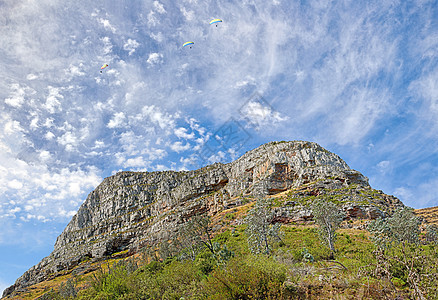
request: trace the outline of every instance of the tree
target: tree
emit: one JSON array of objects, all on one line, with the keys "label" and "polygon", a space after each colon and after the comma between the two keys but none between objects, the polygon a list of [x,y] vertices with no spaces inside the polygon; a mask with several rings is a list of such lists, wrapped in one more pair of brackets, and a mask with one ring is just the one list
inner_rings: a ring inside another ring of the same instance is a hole
[{"label": "tree", "polygon": [[211,253],[214,254],[214,250],[212,239],[212,234],[211,219],[207,216],[196,215],[191,217],[188,221],[180,226],[175,241],[178,245],[179,250],[180,249],[182,258],[188,258],[194,261],[197,255],[204,247],[208,248]]},{"label": "tree", "polygon": [[378,247],[383,248],[401,244],[405,245],[409,243],[414,244],[419,244],[419,235],[420,231],[419,227],[421,223],[418,217],[416,217],[411,208],[405,207],[395,211],[391,217],[384,219],[385,218],[380,218],[369,223],[367,228],[373,236],[373,240]]},{"label": "tree", "polygon": [[[424,250],[420,246],[420,241],[419,237],[421,220],[413,214],[413,209],[405,207],[397,210],[392,216],[385,219],[380,218],[370,223],[367,228],[372,235],[372,238],[377,248],[375,252],[377,262],[376,269],[382,270],[390,283],[395,276],[393,270],[401,269],[408,283],[415,292],[415,298],[420,299],[425,299],[424,294],[428,291],[435,294],[436,281],[430,279],[436,277],[436,271],[431,270],[429,266],[434,264],[428,260],[431,258],[424,254]],[[429,234],[433,236],[434,233],[431,229]]]},{"label": "tree", "polygon": [[272,211],[272,201],[265,199],[258,199],[255,204],[255,206],[248,214],[246,218],[247,227],[246,232],[248,236],[248,241],[251,252],[257,254],[259,253],[270,254],[271,250],[271,246],[274,241],[281,241],[280,225],[279,223],[271,224],[273,218]]},{"label": "tree", "polygon": [[334,259],[335,248],[334,244],[336,239],[336,231],[339,227],[343,219],[344,214],[334,203],[327,201],[322,200],[318,200],[312,204],[312,211],[314,218],[315,223],[318,225],[318,232],[322,242],[328,246],[331,252],[330,257],[332,259]]},{"label": "tree", "polygon": [[225,246],[217,242],[213,242],[213,231],[211,218],[207,216],[195,215],[188,220],[185,224],[181,226],[178,235],[177,241],[181,250],[181,254],[182,258],[189,258],[194,261],[196,257],[203,249],[207,249],[215,259],[218,264],[222,264],[234,256],[234,253]]},{"label": "tree", "polygon": [[431,243],[438,243],[438,226],[434,224],[428,224],[426,227],[426,234],[425,236],[426,242]]}]

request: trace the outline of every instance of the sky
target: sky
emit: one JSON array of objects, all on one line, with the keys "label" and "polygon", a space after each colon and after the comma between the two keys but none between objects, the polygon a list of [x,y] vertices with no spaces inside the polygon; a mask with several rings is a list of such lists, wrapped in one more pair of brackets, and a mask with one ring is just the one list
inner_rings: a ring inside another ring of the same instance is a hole
[{"label": "sky", "polygon": [[[1,0],[0,8],[0,290],[10,285],[28,269],[52,251],[56,239],[87,196],[104,178],[123,170],[146,171],[195,169],[217,161],[229,162],[257,146],[272,141],[305,140],[315,142],[343,158],[349,166],[367,176],[372,187],[397,197],[410,207],[420,208],[438,205],[438,32],[438,1],[386,1],[204,0],[119,0],[115,1]],[[224,20],[216,26],[208,23],[216,17]],[[181,45],[193,40],[192,47]],[[104,63],[110,65],[99,73]]]}]

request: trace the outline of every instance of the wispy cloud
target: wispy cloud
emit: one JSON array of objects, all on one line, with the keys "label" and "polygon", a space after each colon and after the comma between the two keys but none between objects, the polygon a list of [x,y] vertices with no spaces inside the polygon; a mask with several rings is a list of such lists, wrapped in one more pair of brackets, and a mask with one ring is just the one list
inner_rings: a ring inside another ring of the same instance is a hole
[{"label": "wispy cloud", "polygon": [[[438,164],[435,154],[438,143],[437,41],[438,33],[436,23],[437,8],[433,1],[402,2],[386,1],[351,2],[223,1],[184,1],[178,4],[165,0],[140,2],[122,1],[104,3],[29,1],[5,1],[2,7],[0,34],[0,108],[0,214],[12,230],[19,224],[50,224],[56,220],[68,220],[86,196],[103,178],[118,170],[188,169],[217,160],[228,161],[254,146],[274,139],[289,140],[302,139],[315,141],[329,148],[355,166],[386,192],[394,192],[411,206],[418,194],[426,195],[436,181],[434,170]],[[239,126],[243,145],[230,145],[207,154],[208,147],[222,138],[218,132],[227,125]],[[434,198],[419,197],[419,205],[438,204]],[[263,95],[264,102],[250,100],[255,91]],[[224,22],[210,27],[211,18],[222,18]],[[188,39],[196,42],[192,48],[181,46]],[[100,68],[105,62],[110,66],[100,73]]]}]

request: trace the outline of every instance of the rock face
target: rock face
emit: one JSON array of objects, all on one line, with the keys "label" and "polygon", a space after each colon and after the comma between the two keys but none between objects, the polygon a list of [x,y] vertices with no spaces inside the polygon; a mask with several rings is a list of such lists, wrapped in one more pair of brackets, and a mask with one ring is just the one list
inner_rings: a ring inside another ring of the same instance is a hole
[{"label": "rock face", "polygon": [[235,161],[228,164],[217,163],[194,171],[134,172],[122,172],[107,178],[90,194],[62,233],[57,239],[52,253],[22,275],[13,286],[4,291],[4,297],[14,292],[20,292],[23,288],[47,279],[60,271],[73,268],[86,259],[100,259],[117,252],[128,250],[132,253],[144,246],[152,244],[169,232],[176,231],[179,225],[195,214],[204,212],[213,215],[237,203],[236,199],[244,197],[256,197],[274,195],[287,191],[284,203],[276,208],[274,221],[285,222],[305,221],[312,218],[309,203],[316,198],[326,198],[331,201],[337,201],[345,210],[348,218],[375,218],[388,212],[394,207],[403,205],[398,199],[371,189],[365,176],[352,169],[338,156],[311,142],[297,141],[293,142],[271,142],[248,152]]}]

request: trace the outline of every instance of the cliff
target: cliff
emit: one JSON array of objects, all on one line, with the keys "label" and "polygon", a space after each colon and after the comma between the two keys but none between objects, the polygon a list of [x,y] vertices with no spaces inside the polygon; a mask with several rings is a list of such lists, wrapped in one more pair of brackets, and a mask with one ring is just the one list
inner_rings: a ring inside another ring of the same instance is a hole
[{"label": "cliff", "polygon": [[72,269],[84,260],[100,260],[114,253],[127,250],[130,255],[145,246],[154,244],[169,232],[176,231],[179,225],[195,214],[202,213],[213,215],[225,209],[242,204],[242,199],[253,199],[257,197],[280,195],[274,222],[304,222],[312,218],[309,206],[314,199],[321,198],[338,203],[347,213],[347,218],[360,218],[371,219],[391,212],[395,207],[403,205],[398,199],[371,188],[366,177],[357,171],[353,170],[338,156],[311,142],[295,141],[293,142],[271,142],[248,152],[235,161],[228,164],[217,163],[194,171],[134,172],[122,172],[107,178],[89,195],[65,229],[57,239],[52,253],[22,275],[13,285],[3,292],[4,297],[21,292],[28,286],[51,278],[61,271]]}]

